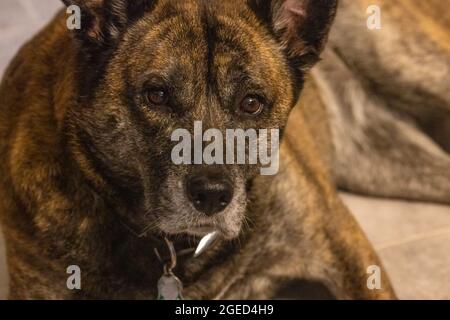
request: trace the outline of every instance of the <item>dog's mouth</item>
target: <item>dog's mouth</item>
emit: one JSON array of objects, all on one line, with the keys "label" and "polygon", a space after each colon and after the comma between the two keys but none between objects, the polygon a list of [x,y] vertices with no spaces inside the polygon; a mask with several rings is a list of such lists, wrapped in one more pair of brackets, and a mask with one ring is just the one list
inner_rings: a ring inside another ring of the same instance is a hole
[{"label": "dog's mouth", "polygon": [[170,232],[173,236],[182,235],[195,238],[196,239],[201,239],[209,234],[214,233],[221,237],[221,238],[231,240],[235,238],[239,235],[239,230],[236,228],[229,228],[225,225],[219,224],[202,224],[198,225],[194,225],[184,228],[177,232]]},{"label": "dog's mouth", "polygon": [[244,225],[244,214],[243,210],[232,211],[224,212],[213,217],[204,217],[195,212],[190,211],[186,212],[184,209],[176,210],[149,211],[150,213],[143,215],[143,219],[138,220],[126,219],[119,217],[119,221],[130,231],[138,237],[144,237],[152,234],[158,236],[166,236],[171,238],[183,238],[196,240],[200,239],[206,235],[215,232],[223,239],[228,240],[232,240],[236,238],[240,235],[242,226]]},{"label": "dog's mouth", "polygon": [[208,234],[213,232],[217,232],[221,233],[219,228],[216,226],[204,224],[204,225],[193,226],[189,228],[185,231],[186,234],[197,237],[202,237]]}]

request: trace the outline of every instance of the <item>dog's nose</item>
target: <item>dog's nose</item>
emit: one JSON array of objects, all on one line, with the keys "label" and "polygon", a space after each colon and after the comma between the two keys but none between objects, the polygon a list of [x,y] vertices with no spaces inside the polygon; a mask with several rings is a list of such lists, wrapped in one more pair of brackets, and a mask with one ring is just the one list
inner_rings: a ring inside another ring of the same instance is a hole
[{"label": "dog's nose", "polygon": [[229,180],[220,175],[208,174],[201,174],[188,179],[186,189],[188,197],[198,211],[202,212],[207,215],[210,216],[224,210],[229,205],[232,200],[234,191],[232,185]]}]

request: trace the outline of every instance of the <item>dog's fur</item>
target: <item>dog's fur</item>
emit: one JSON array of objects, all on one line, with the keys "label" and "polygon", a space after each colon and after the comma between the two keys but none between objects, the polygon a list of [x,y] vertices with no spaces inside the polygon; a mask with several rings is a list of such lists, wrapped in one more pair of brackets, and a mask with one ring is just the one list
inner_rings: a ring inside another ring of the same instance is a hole
[{"label": "dog's fur", "polygon": [[[212,1],[200,0],[78,1],[65,1],[80,4],[84,13],[83,30],[73,33],[66,29],[64,12],[59,14],[51,24],[23,48],[7,70],[0,91],[0,212],[7,243],[11,298],[73,299],[78,298],[153,298],[162,267],[153,254],[157,235],[185,233],[205,219],[187,205],[178,183],[193,170],[210,170],[204,167],[174,166],[170,160],[170,134],[176,127],[191,128],[195,119],[215,128],[251,127],[278,128],[284,131],[279,174],[273,177],[257,176],[257,167],[231,166],[224,168],[233,179],[237,195],[228,209],[211,219],[224,236],[220,242],[199,259],[181,259],[176,272],[184,282],[186,298],[273,298],[285,283],[301,279],[322,280],[336,297],[358,299],[395,299],[387,274],[382,272],[382,290],[367,289],[367,267],[381,264],[365,236],[338,197],[332,176],[346,189],[372,194],[447,202],[450,185],[446,135],[450,98],[439,73],[429,73],[414,61],[432,53],[435,70],[449,68],[444,40],[427,37],[430,29],[449,22],[436,20],[436,26],[424,22],[423,34],[417,31],[402,33],[403,43],[356,26],[365,12],[366,1],[343,1],[342,12],[321,65],[313,73],[313,79],[305,81],[306,73],[318,59],[335,13],[335,0]],[[268,108],[256,119],[236,114],[235,99],[249,92],[263,94]],[[173,102],[164,109],[149,107],[141,96],[147,85],[162,86],[169,82],[173,92]],[[383,3],[384,29],[403,30],[410,21],[398,20],[396,4]],[[71,291],[66,288],[66,266],[78,264],[82,271],[82,291]],[[415,51],[410,61],[384,58],[389,47],[397,58],[418,39],[426,39],[427,51]],[[420,1],[399,1],[416,14],[409,18],[422,21]],[[426,132],[436,117],[442,126],[430,133],[436,142],[418,133],[418,126]],[[399,113],[411,116],[411,122],[397,121]],[[177,246],[191,240],[180,236]],[[134,236],[146,230],[150,237]],[[385,78],[402,70],[402,76]],[[293,108],[303,87],[300,102]],[[434,0],[430,8],[440,8]],[[397,46],[383,44],[389,40]],[[413,141],[409,133],[417,133]]]}]

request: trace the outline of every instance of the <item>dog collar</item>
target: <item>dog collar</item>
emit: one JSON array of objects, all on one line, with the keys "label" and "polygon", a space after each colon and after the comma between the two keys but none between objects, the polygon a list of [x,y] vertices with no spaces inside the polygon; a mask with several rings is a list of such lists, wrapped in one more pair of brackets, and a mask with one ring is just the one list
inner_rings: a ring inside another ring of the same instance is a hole
[{"label": "dog collar", "polygon": [[[170,257],[165,263],[156,246],[154,249],[155,254],[160,262],[163,264],[163,274],[157,284],[158,293],[157,300],[183,300],[182,290],[183,292],[183,285],[181,281],[173,272],[174,269],[177,263],[177,254],[173,242],[166,237],[163,238],[170,255]],[[186,249],[178,252],[178,256],[183,256],[191,254],[193,258],[197,258],[215,243],[219,236],[218,232],[212,232],[203,237],[195,248]]]},{"label": "dog collar", "polygon": [[183,298],[182,293],[183,285],[180,279],[175,275],[173,271],[177,264],[177,256],[180,257],[191,255],[191,258],[196,258],[203,254],[209,248],[214,244],[219,237],[219,231],[212,232],[204,236],[195,247],[181,249],[177,252],[175,249],[174,243],[166,237],[162,239],[154,235],[150,234],[145,230],[139,234],[136,231],[121,220],[119,220],[122,224],[127,229],[135,236],[139,238],[147,237],[152,239],[154,243],[159,245],[168,249],[169,256],[166,259],[161,255],[156,246],[154,248],[155,255],[163,266],[163,274],[157,284],[158,293],[157,300],[182,300]]}]

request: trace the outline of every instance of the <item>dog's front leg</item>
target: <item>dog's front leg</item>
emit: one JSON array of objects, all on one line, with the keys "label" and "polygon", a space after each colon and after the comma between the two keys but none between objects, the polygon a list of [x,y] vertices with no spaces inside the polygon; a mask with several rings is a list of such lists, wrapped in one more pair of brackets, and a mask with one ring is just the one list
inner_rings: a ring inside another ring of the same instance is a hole
[{"label": "dog's front leg", "polygon": [[[247,262],[245,270],[235,277],[234,283],[222,296],[228,298],[237,298],[241,296],[248,298],[277,298],[277,293],[286,282],[300,280],[312,280],[322,282],[337,299],[392,299],[396,298],[388,277],[378,257],[357,223],[336,195],[331,201],[323,198],[318,202],[311,195],[311,203],[317,203],[309,208],[308,198],[298,197],[294,200],[278,202],[273,197],[269,206],[273,210],[259,211],[265,217],[272,215],[269,220],[277,222],[269,226],[262,227],[263,231],[255,235],[248,245],[248,251],[243,257],[253,256],[253,261]],[[278,195],[289,195],[289,191],[285,190]],[[300,291],[298,296],[305,297]]]},{"label": "dog's front leg", "polygon": [[[307,152],[307,142],[303,141],[303,148],[298,150],[292,145],[285,146],[283,155],[285,170],[278,175],[275,182],[271,184],[274,196],[269,203],[265,203],[262,207],[279,208],[266,213],[274,215],[270,220],[277,221],[278,238],[285,239],[278,246],[285,249],[286,265],[279,264],[277,272],[281,275],[290,274],[296,278],[318,279],[324,282],[338,299],[394,299],[395,295],[386,273],[377,255],[360,227],[342,202],[328,176],[314,156],[313,150]],[[270,238],[276,238],[275,234]]]},{"label": "dog's front leg", "polygon": [[359,226],[337,197],[329,210],[320,212],[313,222],[312,228],[303,228],[307,245],[310,249],[298,254],[299,264],[304,264],[304,270],[300,272],[305,272],[308,278],[322,280],[338,299],[395,299],[396,297],[387,275],[380,260]]}]

